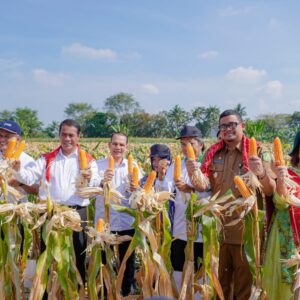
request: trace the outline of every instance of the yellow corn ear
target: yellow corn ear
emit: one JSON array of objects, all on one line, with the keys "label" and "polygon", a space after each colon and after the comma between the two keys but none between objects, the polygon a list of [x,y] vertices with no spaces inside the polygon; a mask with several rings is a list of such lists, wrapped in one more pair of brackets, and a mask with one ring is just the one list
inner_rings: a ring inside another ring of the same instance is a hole
[{"label": "yellow corn ear", "polygon": [[26,146],[25,140],[22,140],[19,144],[12,157],[13,159],[18,160],[21,154],[24,150]]},{"label": "yellow corn ear", "polygon": [[152,170],[149,175],[144,186],[145,193],[148,194],[150,193],[153,185],[156,178],[156,171],[154,171]]},{"label": "yellow corn ear", "polygon": [[196,160],[194,150],[191,144],[189,142],[187,145],[186,151],[187,149],[187,158],[190,160]]},{"label": "yellow corn ear", "polygon": [[102,233],[104,230],[104,222],[102,218],[99,218],[97,222],[96,229],[97,232]]},{"label": "yellow corn ear", "polygon": [[130,153],[128,156],[128,174],[132,174],[133,172],[133,157]]},{"label": "yellow corn ear", "polygon": [[87,157],[86,154],[85,150],[82,150],[81,148],[79,156],[80,165],[80,169],[82,170],[86,170],[88,167]]},{"label": "yellow corn ear", "polygon": [[277,137],[276,137],[273,143],[273,147],[274,155],[275,165],[278,166],[284,166],[285,164],[283,157],[282,145],[280,139]]},{"label": "yellow corn ear", "polygon": [[5,158],[8,159],[12,158],[15,148],[17,141],[18,140],[14,137],[8,140],[8,144],[5,154]]},{"label": "yellow corn ear", "polygon": [[111,155],[109,158],[108,170],[109,169],[111,170],[114,171],[114,159]]},{"label": "yellow corn ear", "polygon": [[257,151],[257,145],[256,141],[254,137],[252,137],[249,142],[249,151],[248,156],[251,157],[256,157],[258,156]]},{"label": "yellow corn ear", "polygon": [[181,177],[181,159],[180,155],[177,155],[174,160],[174,172],[173,176],[174,180],[175,181],[179,180]]},{"label": "yellow corn ear", "polygon": [[238,190],[241,194],[244,199],[246,199],[250,197],[251,196],[251,192],[250,191],[246,185],[245,183],[240,176],[235,176],[234,178],[234,182],[237,187]]},{"label": "yellow corn ear", "polygon": [[133,167],[132,178],[132,182],[135,187],[138,187],[139,185],[139,178],[138,180],[139,168],[135,166]]}]

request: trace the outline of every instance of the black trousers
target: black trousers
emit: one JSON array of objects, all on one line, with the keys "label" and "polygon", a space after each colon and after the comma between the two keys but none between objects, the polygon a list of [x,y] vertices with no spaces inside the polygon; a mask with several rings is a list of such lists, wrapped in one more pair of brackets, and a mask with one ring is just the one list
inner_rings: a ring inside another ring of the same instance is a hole
[{"label": "black trousers", "polygon": [[[187,244],[187,242],[183,240],[177,239],[172,242],[171,247],[171,261],[174,271],[178,271],[182,272],[185,260],[185,253],[184,251]],[[194,245],[194,265],[195,271],[197,271],[202,263],[198,262],[201,260],[201,262],[202,262],[203,258],[203,243],[195,242]]]},{"label": "black trousers", "polygon": [[[122,296],[126,296],[130,294],[131,290],[131,287],[134,285],[135,281],[135,252],[133,252],[130,256],[126,262],[126,267],[122,283]],[[121,264],[126,253],[131,241],[125,241],[119,245],[119,256],[120,262]],[[119,231],[112,231],[112,233],[117,234],[122,236],[126,235],[133,236],[135,231],[134,232],[134,228],[129,230]],[[103,259],[103,263],[106,263],[105,253],[103,252],[102,251]]]},{"label": "black trousers", "polygon": [[[86,266],[85,262],[86,256],[86,252],[85,252],[87,245],[87,236],[85,232],[85,228],[87,224],[86,222],[82,222],[81,227],[84,229],[80,232],[73,232],[73,244],[75,253],[76,261],[76,265],[79,272],[81,276],[83,283],[84,285],[86,281]],[[87,207],[76,206],[72,206],[71,208],[76,209],[80,216],[82,221],[86,221],[87,219]],[[43,239],[41,239],[41,252],[42,252],[46,249]]]}]

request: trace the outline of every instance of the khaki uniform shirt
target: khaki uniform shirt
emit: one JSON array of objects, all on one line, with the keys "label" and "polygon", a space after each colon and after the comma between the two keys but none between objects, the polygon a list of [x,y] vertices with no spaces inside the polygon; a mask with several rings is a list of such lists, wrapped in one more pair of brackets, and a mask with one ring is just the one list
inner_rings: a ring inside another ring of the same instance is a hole
[{"label": "khaki uniform shirt", "polygon": [[[243,175],[245,172],[242,157],[241,144],[232,150],[230,150],[226,147],[216,153],[212,160],[212,163],[210,167],[210,173],[209,178],[213,195],[220,191],[219,196],[224,195],[231,188],[233,195],[237,198],[241,196],[233,180],[234,176],[239,175]],[[243,244],[243,236],[245,220],[242,220],[233,226],[223,226],[222,242],[228,244]],[[261,148],[258,148],[258,155],[262,158],[264,167],[269,175],[270,168],[270,157],[269,153]],[[224,225],[240,217],[235,211],[231,216],[225,216],[223,224]],[[229,199],[226,203],[233,200],[234,199]]]}]

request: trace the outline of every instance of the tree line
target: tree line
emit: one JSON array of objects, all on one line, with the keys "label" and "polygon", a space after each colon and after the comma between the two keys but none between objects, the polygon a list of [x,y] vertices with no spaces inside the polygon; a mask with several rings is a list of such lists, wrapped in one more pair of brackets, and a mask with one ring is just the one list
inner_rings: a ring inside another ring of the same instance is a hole
[{"label": "tree line", "polygon": [[[172,138],[176,137],[184,124],[193,124],[201,130],[203,137],[215,137],[218,131],[218,124],[220,108],[214,105],[206,107],[200,106],[196,107],[189,112],[177,104],[169,110],[153,114],[148,113],[142,108],[140,104],[132,95],[125,93],[118,93],[106,99],[104,103],[103,111],[98,111],[91,105],[85,102],[68,104],[64,111],[66,118],[71,118],[77,120],[82,127],[82,132],[84,137],[108,137],[115,131],[120,131],[135,137]],[[290,142],[295,134],[300,128],[300,111],[297,111],[292,114],[274,114],[260,115],[254,120],[250,120],[247,116],[246,108],[239,103],[234,107],[243,117],[246,122],[246,132],[248,136],[254,136],[259,139],[265,141],[271,141],[274,137],[279,136],[283,141]],[[0,111],[0,120],[10,119],[19,123],[22,129],[24,137],[38,137],[53,138],[58,135],[58,128],[59,122],[53,120],[49,125],[44,126],[42,121],[38,117],[38,112],[27,107],[23,108],[18,108],[14,111],[10,111],[6,110]]]}]

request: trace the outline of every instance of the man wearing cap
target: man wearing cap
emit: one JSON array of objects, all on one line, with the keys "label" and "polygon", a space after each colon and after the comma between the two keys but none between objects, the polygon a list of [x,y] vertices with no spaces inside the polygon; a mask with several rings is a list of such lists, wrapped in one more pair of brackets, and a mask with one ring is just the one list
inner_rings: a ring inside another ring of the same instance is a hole
[{"label": "man wearing cap", "polygon": [[[21,139],[21,129],[19,125],[15,122],[10,120],[6,120],[1,122],[0,123],[0,161],[4,159],[4,157],[8,144],[9,139],[16,138],[18,144]],[[23,184],[14,179],[9,179],[9,185],[20,190],[26,194],[38,194],[38,186],[35,184],[31,185],[31,186]],[[30,167],[34,165],[34,159],[30,156],[24,152],[22,152],[19,159],[22,166],[25,167]],[[8,200],[10,202],[14,201],[12,195],[9,195]],[[26,195],[21,201],[27,201]]]},{"label": "man wearing cap", "polygon": [[[180,289],[181,285],[181,280],[185,256],[184,250],[187,243],[187,227],[185,210],[186,212],[187,205],[192,193],[196,193],[198,200],[209,196],[208,188],[205,192],[200,191],[197,185],[198,183],[193,180],[193,172],[200,167],[204,148],[204,144],[201,138],[202,136],[200,130],[193,126],[186,125],[182,129],[178,138],[180,141],[182,152],[185,158],[181,162],[181,178],[174,182],[173,176],[174,172],[174,164],[172,164],[168,170],[165,178],[162,183],[164,185],[164,189],[175,194],[175,209],[172,235],[175,240],[172,242],[171,251],[171,259],[174,272],[174,277],[178,288]],[[194,253],[195,271],[199,270],[199,258],[202,259],[203,253],[203,241],[201,232],[201,228],[199,225],[199,234],[198,238],[194,244]],[[190,143],[194,150],[197,161],[186,160],[187,152],[187,147]]]},{"label": "man wearing cap", "polygon": [[[125,134],[118,132],[112,134],[110,141],[108,144],[110,154],[114,159],[114,170],[108,169],[109,162],[108,158],[97,161],[98,168],[101,181],[101,186],[110,181],[112,188],[122,194],[126,198],[122,200],[121,205],[125,206],[129,206],[128,200],[130,196],[129,186],[128,165],[128,160],[124,157],[128,149],[128,138]],[[134,236],[134,230],[132,226],[134,219],[130,216],[128,214],[115,211],[114,209],[110,208],[110,228],[111,232],[120,235],[127,235]],[[134,283],[135,267],[135,254],[133,253],[128,259],[126,263],[126,267],[122,284],[122,295],[126,296],[131,292],[131,288]],[[95,213],[95,223],[96,225],[99,218],[104,219],[105,212],[104,211],[104,198],[100,196],[96,198]],[[122,262],[130,242],[130,240],[119,245],[119,251],[120,261]],[[137,162],[133,162],[133,166],[137,166]],[[141,178],[141,174],[139,174],[139,179]]]},{"label": "man wearing cap", "polygon": [[[46,200],[49,192],[51,200],[59,204],[67,206],[76,209],[81,218],[83,229],[86,225],[87,215],[87,207],[90,203],[89,199],[84,199],[75,194],[76,190],[76,182],[80,174],[79,147],[80,134],[81,130],[80,125],[75,121],[71,119],[66,119],[59,125],[59,134],[60,146],[52,152],[45,154],[35,162],[34,166],[30,168],[25,168],[16,162],[14,167],[15,171],[14,174],[18,181],[29,185],[37,181],[41,182],[39,193],[40,200]],[[87,240],[84,230],[80,232],[73,232],[73,241],[76,259],[76,265],[84,283],[85,281],[85,260]],[[87,181],[89,186],[99,186],[100,181],[96,161],[87,153],[87,159],[89,163],[89,169],[83,175]]]},{"label": "man wearing cap", "polygon": [[[203,160],[201,168],[202,172],[208,177],[213,195],[217,193],[221,196],[225,194],[230,189],[236,198],[241,196],[233,180],[235,175],[242,175],[250,170],[258,179],[261,185],[262,191],[265,196],[272,196],[275,189],[275,183],[271,169],[271,157],[268,151],[264,150],[258,143],[258,157],[248,157],[249,145],[249,140],[244,134],[245,124],[237,111],[233,110],[226,110],[219,116],[220,141],[209,148]],[[219,278],[225,299],[231,299],[232,293],[235,299],[244,300],[249,299],[251,293],[252,281],[252,277],[245,252],[244,243],[245,219],[241,217],[236,211],[231,214],[224,216],[222,230],[220,245],[219,262]],[[203,181],[200,188],[204,190],[208,187]],[[232,226],[225,226],[235,220],[239,222]],[[232,197],[229,201],[233,201]]]}]

